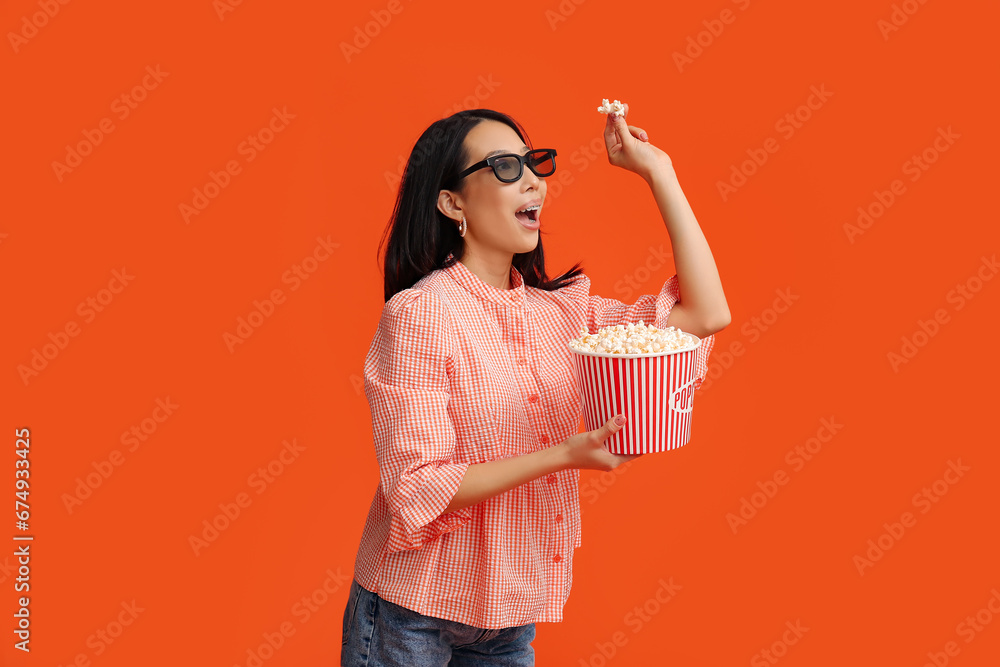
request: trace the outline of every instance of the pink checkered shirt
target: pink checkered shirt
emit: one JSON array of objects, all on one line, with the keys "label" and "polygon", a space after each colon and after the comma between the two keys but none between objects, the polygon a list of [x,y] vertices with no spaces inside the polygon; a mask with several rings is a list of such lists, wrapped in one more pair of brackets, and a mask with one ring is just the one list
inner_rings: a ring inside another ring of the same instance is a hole
[{"label": "pink checkered shirt", "polygon": [[[579,469],[568,469],[536,479],[469,507],[444,514],[470,464],[522,455],[560,443],[580,430],[581,412],[567,341],[588,329],[641,320],[665,329],[668,313],[679,297],[677,275],[666,281],[658,295],[642,295],[631,305],[590,294],[590,279],[582,275],[573,284],[551,292],[525,286],[518,270],[511,268],[511,290],[501,290],[482,281],[461,262],[431,273],[387,301],[364,365],[365,391],[370,406],[380,478],[361,538],[354,575],[359,584],[384,599],[417,612],[486,629],[562,620],[562,610],[571,590],[573,550],[581,545]],[[695,387],[702,383],[715,337],[707,336],[697,354]]]}]

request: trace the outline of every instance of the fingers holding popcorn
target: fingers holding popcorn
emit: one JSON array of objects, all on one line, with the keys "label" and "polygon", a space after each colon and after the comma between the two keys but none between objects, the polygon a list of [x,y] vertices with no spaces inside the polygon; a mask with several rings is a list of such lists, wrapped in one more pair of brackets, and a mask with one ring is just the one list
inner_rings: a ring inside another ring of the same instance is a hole
[{"label": "fingers holding popcorn", "polygon": [[606,99],[604,104],[598,110],[608,115],[604,135],[606,146],[611,164],[635,171],[630,164],[635,161],[633,155],[643,142],[637,138],[644,131],[640,128],[627,125],[626,118],[629,110],[628,105],[616,100],[608,105]]},{"label": "fingers holding popcorn", "polygon": [[647,140],[646,134],[642,129],[635,126],[625,125],[624,121],[627,117],[629,107],[627,103],[623,103],[617,100],[609,103],[607,99],[603,99],[603,103],[597,110],[608,115],[608,123],[613,127],[620,128],[624,125],[628,130],[632,135],[644,141]]},{"label": "fingers holding popcorn", "polygon": [[624,114],[609,114],[609,122],[619,137],[619,142],[624,141],[624,137],[631,136],[636,138],[644,142],[648,142],[648,136],[644,129],[636,126],[627,124],[625,118],[627,114],[627,106]]},{"label": "fingers holding popcorn", "polygon": [[616,152],[622,150],[623,140],[628,134],[627,125],[624,119],[624,115],[608,112],[604,135],[606,146],[610,157],[613,149]]},{"label": "fingers holding popcorn", "polygon": [[641,175],[645,178],[661,163],[670,164],[670,159],[663,151],[649,143],[648,135],[643,128],[627,124],[626,119],[629,112],[629,105],[618,100],[611,101],[604,99],[602,105],[598,107],[598,111],[607,115],[604,137],[610,163]]}]

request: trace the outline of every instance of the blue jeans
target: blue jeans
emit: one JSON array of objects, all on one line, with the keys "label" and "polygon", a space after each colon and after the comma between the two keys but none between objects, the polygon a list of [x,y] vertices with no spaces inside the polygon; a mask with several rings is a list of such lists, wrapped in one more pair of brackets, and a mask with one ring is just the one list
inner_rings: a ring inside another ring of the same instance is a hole
[{"label": "blue jeans", "polygon": [[344,615],[341,667],[530,667],[534,665],[534,651],[531,644],[535,637],[535,623],[503,629],[484,629],[449,620],[423,615],[385,600],[353,581]]}]

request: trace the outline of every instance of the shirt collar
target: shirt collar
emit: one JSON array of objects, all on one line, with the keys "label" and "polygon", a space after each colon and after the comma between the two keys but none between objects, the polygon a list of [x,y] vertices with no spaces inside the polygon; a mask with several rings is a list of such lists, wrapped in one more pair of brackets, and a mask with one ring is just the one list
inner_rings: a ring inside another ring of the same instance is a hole
[{"label": "shirt collar", "polygon": [[502,305],[513,306],[519,306],[525,303],[525,289],[522,274],[512,265],[510,277],[511,288],[507,290],[500,289],[486,283],[464,265],[459,259],[452,264],[444,269],[445,273],[474,296],[482,300],[491,301]]}]

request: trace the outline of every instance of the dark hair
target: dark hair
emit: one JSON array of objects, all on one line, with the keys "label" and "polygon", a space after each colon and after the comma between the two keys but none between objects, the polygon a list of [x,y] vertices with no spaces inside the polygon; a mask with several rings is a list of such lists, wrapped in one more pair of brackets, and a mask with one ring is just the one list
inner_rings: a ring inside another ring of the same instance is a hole
[{"label": "dark hair", "polygon": [[[461,111],[431,124],[416,141],[406,165],[392,215],[379,245],[379,251],[388,236],[384,264],[384,292],[386,302],[399,291],[411,287],[424,276],[437,269],[445,268],[458,261],[464,242],[454,222],[436,208],[441,189],[456,189],[458,173],[470,158],[464,146],[464,140],[469,131],[484,120],[492,120],[504,123],[513,129],[528,147],[532,147],[520,125],[506,114],[488,109],[473,109]],[[552,280],[546,275],[541,237],[532,252],[514,254],[512,264],[521,274],[525,285],[545,290],[554,290],[572,282],[583,270],[579,263],[565,273]]]}]

